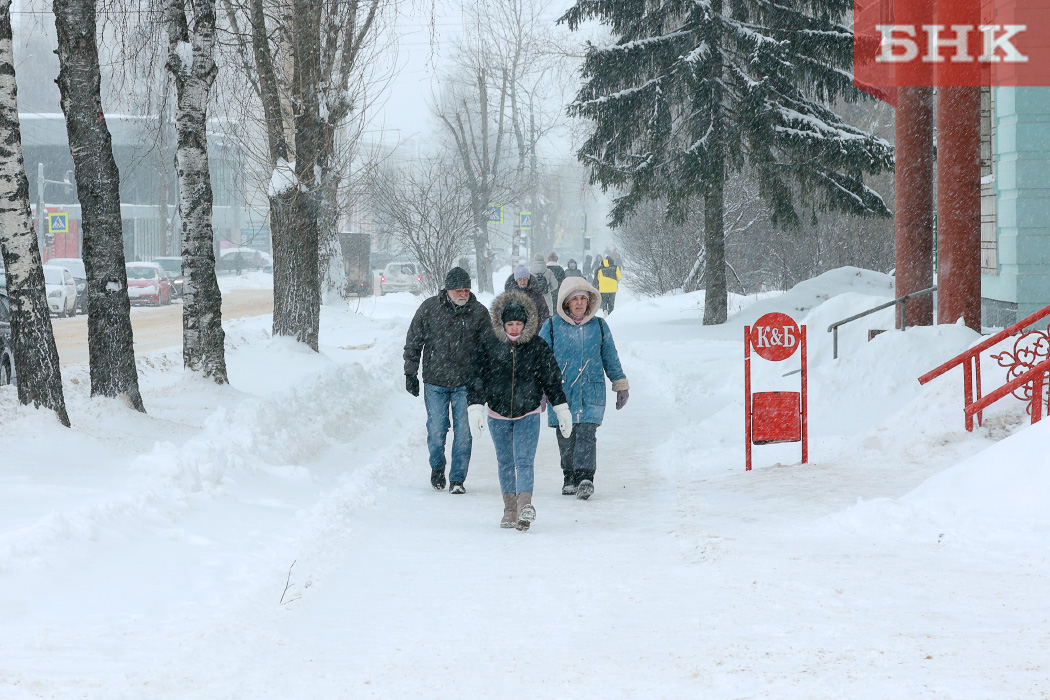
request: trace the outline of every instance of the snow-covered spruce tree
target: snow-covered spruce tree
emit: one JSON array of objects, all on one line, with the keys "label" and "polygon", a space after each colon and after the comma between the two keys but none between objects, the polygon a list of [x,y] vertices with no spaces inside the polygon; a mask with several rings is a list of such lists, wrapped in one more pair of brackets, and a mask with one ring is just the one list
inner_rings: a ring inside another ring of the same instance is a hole
[{"label": "snow-covered spruce tree", "polygon": [[11,305],[12,347],[18,374],[18,395],[20,403],[42,406],[54,411],[64,426],[69,426],[62,388],[59,359],[51,324],[41,264],[41,257],[30,211],[28,182],[25,172],[21,142],[13,52],[10,0],[0,0],[0,247],[7,275],[7,288]]},{"label": "snow-covered spruce tree", "polygon": [[829,107],[838,100],[852,101],[861,96],[852,83],[853,34],[842,21],[853,8],[853,0],[798,0],[786,3],[757,0],[580,0],[560,19],[573,29],[593,18],[608,26],[618,40],[611,46],[588,46],[582,73],[584,83],[569,113],[593,121],[593,131],[577,154],[591,169],[593,181],[620,192],[609,219],[615,227],[643,200],[665,198],[670,219],[682,220],[692,195],[703,196],[706,300],[704,324],[723,323],[727,317],[724,223],[724,193],[728,174],[745,168],[757,180],[759,191],[777,226],[792,228],[801,225],[800,207],[814,213],[833,209],[864,216],[889,216],[881,196],[863,184],[863,175],[893,168],[892,146],[844,121]]},{"label": "snow-covered spruce tree", "polygon": [[89,363],[92,395],[123,398],[134,410],[145,411],[139,389],[134,352],[120,207],[119,172],[113,155],[111,135],[105,120],[101,97],[101,75],[96,34],[96,0],[54,0],[53,5],[57,34],[60,71],[57,79],[77,185],[77,192],[82,214],[84,261],[87,277]]},{"label": "snow-covered spruce tree", "polygon": [[177,94],[176,137],[176,167],[179,184],[179,217],[182,229],[183,270],[185,281],[183,296],[183,355],[186,368],[212,378],[218,383],[228,383],[224,351],[225,336],[221,323],[221,295],[216,278],[212,224],[213,192],[209,169],[207,134],[207,109],[210,91],[217,73],[215,58],[215,0],[193,0],[191,4],[192,16],[188,18],[186,0],[169,0],[166,23],[169,43],[167,68],[174,82]]}]

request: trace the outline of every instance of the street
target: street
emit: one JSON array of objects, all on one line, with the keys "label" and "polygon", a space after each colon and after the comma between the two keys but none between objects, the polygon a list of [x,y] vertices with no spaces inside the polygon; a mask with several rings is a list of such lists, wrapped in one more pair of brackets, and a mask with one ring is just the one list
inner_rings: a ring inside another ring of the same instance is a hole
[{"label": "street", "polygon": [[[182,304],[177,302],[168,306],[154,307],[133,307],[131,313],[136,355],[182,344]],[[88,359],[87,328],[87,315],[79,315],[72,318],[53,318],[52,322],[61,365],[66,366],[86,363]],[[266,314],[273,312],[273,290],[263,289],[231,290],[223,295],[223,320]]]}]

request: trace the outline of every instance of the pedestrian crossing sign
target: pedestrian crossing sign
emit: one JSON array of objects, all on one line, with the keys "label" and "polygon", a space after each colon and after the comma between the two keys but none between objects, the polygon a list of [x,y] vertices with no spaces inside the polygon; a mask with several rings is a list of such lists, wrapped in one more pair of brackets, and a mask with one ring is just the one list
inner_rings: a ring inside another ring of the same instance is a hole
[{"label": "pedestrian crossing sign", "polygon": [[63,212],[61,213],[48,213],[48,231],[53,234],[69,232],[68,223],[68,213]]},{"label": "pedestrian crossing sign", "polygon": [[530,230],[532,227],[532,212],[520,212],[520,223],[519,228],[522,230]]},{"label": "pedestrian crossing sign", "polygon": [[488,206],[488,212],[487,223],[492,224],[500,225],[504,223],[503,215],[503,204],[490,204]]}]

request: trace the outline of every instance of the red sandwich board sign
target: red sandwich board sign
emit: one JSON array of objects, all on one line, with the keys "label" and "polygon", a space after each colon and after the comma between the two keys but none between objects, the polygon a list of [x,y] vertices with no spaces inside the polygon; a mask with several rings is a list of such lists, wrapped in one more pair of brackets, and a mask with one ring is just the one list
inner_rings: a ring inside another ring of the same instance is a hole
[{"label": "red sandwich board sign", "polygon": [[[759,318],[753,327],[744,326],[746,470],[752,469],[752,446],[789,442],[801,442],[802,456],[801,462],[806,464],[808,457],[808,410],[806,326],[801,327],[788,315],[774,311]],[[787,360],[801,349],[801,386],[799,392],[752,392],[751,379],[751,351],[765,360],[775,362]]]}]

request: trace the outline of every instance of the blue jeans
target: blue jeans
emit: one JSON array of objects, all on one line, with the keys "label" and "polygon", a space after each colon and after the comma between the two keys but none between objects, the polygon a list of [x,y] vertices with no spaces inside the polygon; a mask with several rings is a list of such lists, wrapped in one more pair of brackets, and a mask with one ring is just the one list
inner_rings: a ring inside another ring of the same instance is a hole
[{"label": "blue jeans", "polygon": [[424,400],[427,412],[427,442],[430,455],[430,468],[444,471],[446,465],[445,448],[447,434],[450,426],[450,406],[453,429],[452,464],[448,477],[450,482],[465,482],[471,455],[472,441],[468,421],[466,386],[451,388],[424,383]]},{"label": "blue jeans", "polygon": [[512,420],[497,419],[489,417],[488,423],[497,456],[499,481],[502,493],[520,493],[533,491],[534,477],[534,462],[540,430],[540,413]]}]

